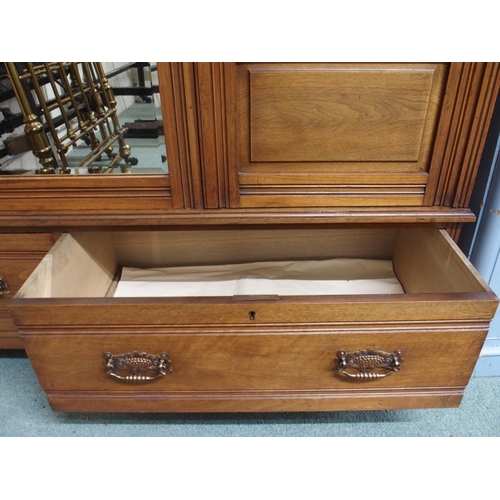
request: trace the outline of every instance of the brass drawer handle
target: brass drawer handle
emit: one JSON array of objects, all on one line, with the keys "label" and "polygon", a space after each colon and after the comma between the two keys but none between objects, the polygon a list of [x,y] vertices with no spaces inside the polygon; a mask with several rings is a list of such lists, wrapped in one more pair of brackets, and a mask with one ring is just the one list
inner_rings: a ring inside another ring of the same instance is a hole
[{"label": "brass drawer handle", "polygon": [[4,278],[0,276],[0,296],[7,295],[11,294],[10,293],[8,284],[5,282]]},{"label": "brass drawer handle", "polygon": [[[355,351],[349,353],[343,350],[338,350],[335,362],[335,370],[350,378],[363,379],[376,379],[385,377],[400,370],[403,360],[402,356],[403,354],[402,350],[397,350],[393,353],[388,353],[383,351],[370,349],[366,350]],[[353,373],[352,370],[358,370]]]},{"label": "brass drawer handle", "polygon": [[163,352],[158,355],[152,355],[144,352],[142,353],[135,351],[129,353],[114,355],[107,351],[103,355],[105,362],[106,373],[111,376],[122,380],[135,382],[150,381],[166,375],[171,372],[171,361],[167,352]]}]

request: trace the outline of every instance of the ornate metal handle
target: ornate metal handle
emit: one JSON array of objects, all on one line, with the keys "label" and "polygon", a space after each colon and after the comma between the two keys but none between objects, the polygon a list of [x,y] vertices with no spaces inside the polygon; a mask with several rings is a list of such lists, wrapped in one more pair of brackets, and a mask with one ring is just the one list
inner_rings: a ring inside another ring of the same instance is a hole
[{"label": "ornate metal handle", "polygon": [[171,361],[167,352],[163,352],[158,355],[152,355],[144,352],[142,353],[135,351],[129,353],[114,355],[107,351],[103,355],[105,362],[106,373],[113,377],[126,381],[139,382],[154,380],[171,372]]},{"label": "ornate metal handle", "polygon": [[[350,378],[363,379],[376,379],[385,377],[400,370],[403,360],[402,356],[403,354],[402,350],[397,350],[393,353],[387,353],[383,351],[370,349],[368,350],[362,350],[349,353],[343,350],[338,350],[335,365],[335,370]],[[353,373],[352,370],[358,370]]]},{"label": "ornate metal handle", "polygon": [[0,296],[7,295],[11,294],[10,293],[8,284],[5,282],[4,278],[0,276]]}]

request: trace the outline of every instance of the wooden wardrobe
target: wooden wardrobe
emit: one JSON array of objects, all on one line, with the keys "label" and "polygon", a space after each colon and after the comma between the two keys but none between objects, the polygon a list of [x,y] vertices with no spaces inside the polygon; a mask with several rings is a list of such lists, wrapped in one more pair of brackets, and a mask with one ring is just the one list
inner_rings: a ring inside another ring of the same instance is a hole
[{"label": "wooden wardrobe", "polygon": [[[499,63],[453,63],[157,63],[169,170],[167,175],[126,174],[74,176],[51,175],[5,176],[0,183],[0,274],[5,292],[0,298],[0,348],[25,348],[53,410],[134,412],[325,411],[459,406],[497,306],[497,298],[456,245],[461,226],[476,219],[468,207],[500,84]],[[390,260],[404,293],[290,295],[269,294],[115,298],[114,291],[123,268],[223,265],[271,261],[320,261],[331,259]]]}]

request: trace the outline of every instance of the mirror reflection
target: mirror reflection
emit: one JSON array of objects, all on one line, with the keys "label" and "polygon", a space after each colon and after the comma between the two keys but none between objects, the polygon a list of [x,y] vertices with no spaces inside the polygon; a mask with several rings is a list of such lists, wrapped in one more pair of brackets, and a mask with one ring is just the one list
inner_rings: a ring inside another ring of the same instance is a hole
[{"label": "mirror reflection", "polygon": [[151,62],[57,63],[0,63],[0,120],[0,175],[63,174],[89,175],[96,174],[167,174],[168,170],[156,64]]}]

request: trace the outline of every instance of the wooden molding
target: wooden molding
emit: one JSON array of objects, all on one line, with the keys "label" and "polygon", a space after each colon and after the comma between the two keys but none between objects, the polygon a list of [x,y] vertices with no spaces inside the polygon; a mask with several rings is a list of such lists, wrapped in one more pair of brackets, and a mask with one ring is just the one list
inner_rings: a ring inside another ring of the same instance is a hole
[{"label": "wooden molding", "polygon": [[475,215],[467,208],[421,207],[341,207],[333,209],[305,209],[297,208],[291,209],[269,208],[248,209],[236,208],[212,210],[176,209],[137,213],[123,212],[93,213],[91,217],[86,213],[79,212],[52,214],[49,218],[46,213],[11,211],[0,215],[0,227],[29,229],[36,228],[107,227],[157,227],[209,225],[249,225],[276,224],[281,225],[310,224],[435,224],[443,227],[456,222],[474,222]]},{"label": "wooden molding", "polygon": [[453,207],[467,207],[469,204],[477,173],[480,163],[491,120],[497,99],[500,86],[500,63],[488,63],[485,70],[485,74],[481,90],[475,112],[473,128],[470,135],[465,157],[464,164],[472,167],[461,171],[461,175],[458,182],[457,193],[453,202]]},{"label": "wooden molding", "polygon": [[200,153],[198,139],[198,119],[196,113],[196,99],[194,69],[193,63],[158,63],[157,67],[162,106],[162,112],[169,169],[169,175],[172,188],[172,204],[174,208],[189,208],[202,206],[201,173],[200,166]]},{"label": "wooden molding", "polygon": [[93,411],[108,412],[134,412],[139,407],[146,412],[168,412],[173,413],[228,412],[305,411],[386,410],[413,408],[431,408],[435,407],[452,408],[458,407],[464,395],[464,387],[452,387],[441,389],[430,388],[416,390],[407,388],[397,391],[370,391],[366,390],[350,393],[329,390],[321,391],[266,391],[265,397],[255,391],[224,392],[190,391],[134,395],[133,399],[121,392],[59,391],[49,391],[46,396],[53,411],[70,412],[86,412],[91,407]]},{"label": "wooden molding", "polygon": [[424,205],[466,207],[469,201],[487,134],[500,84],[499,63],[477,63],[452,63],[451,67],[430,169],[428,185],[424,199]]},{"label": "wooden molding", "polygon": [[44,214],[54,216],[72,213],[77,213],[86,218],[99,212],[106,213],[112,212],[126,214],[167,210],[172,208],[169,176],[128,175],[78,176],[56,176],[38,175],[36,176],[15,176],[3,178],[0,184],[0,209],[3,214],[19,213],[23,216],[29,215],[36,216]]},{"label": "wooden molding", "polygon": [[231,166],[234,162],[234,153],[235,149],[233,144],[234,114],[232,107],[233,100],[232,95],[235,89],[235,75],[234,64],[210,62],[212,63],[195,63],[200,149],[201,175],[203,190],[203,208],[226,208],[230,206],[231,194],[230,186],[235,182],[230,177]]}]

